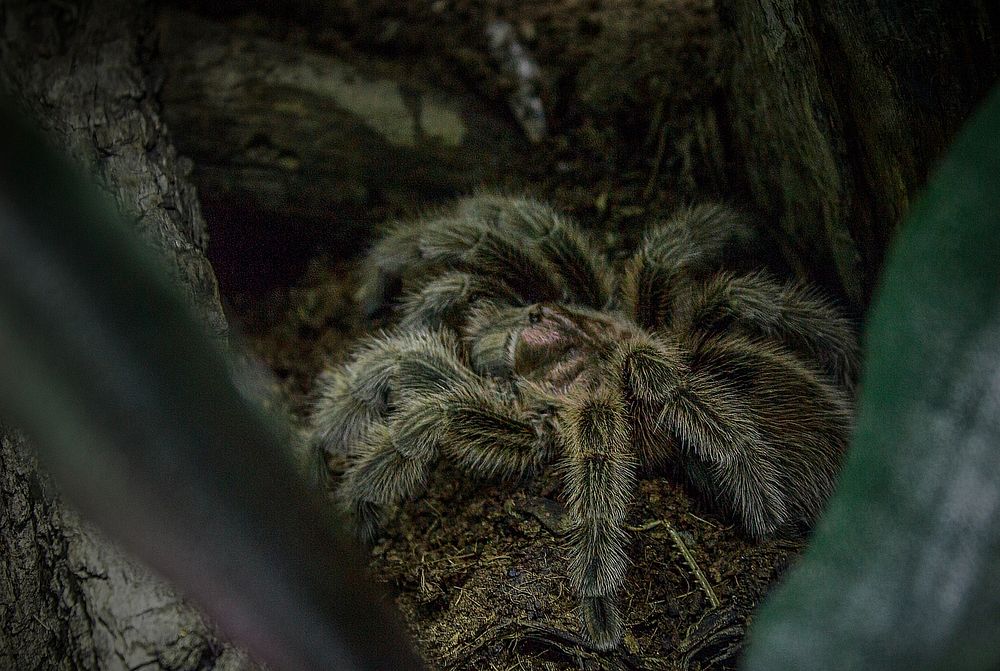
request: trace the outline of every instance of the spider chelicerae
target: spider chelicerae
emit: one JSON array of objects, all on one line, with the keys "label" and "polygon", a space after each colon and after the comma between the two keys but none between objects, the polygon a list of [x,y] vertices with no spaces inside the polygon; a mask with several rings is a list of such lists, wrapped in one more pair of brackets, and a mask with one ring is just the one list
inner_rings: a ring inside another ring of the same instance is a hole
[{"label": "spider chelicerae", "polygon": [[569,522],[569,574],[579,596],[583,631],[596,648],[610,649],[621,641],[623,625],[616,601],[628,563],[626,518],[640,472],[680,473],[702,497],[733,518],[753,539],[811,524],[833,489],[852,423],[851,387],[856,367],[856,340],[851,323],[812,287],[782,280],[754,267],[745,250],[756,241],[751,227],[734,211],[714,204],[689,208],[647,231],[634,254],[614,270],[603,250],[570,220],[534,199],[480,195],[462,201],[440,215],[397,225],[371,250],[361,299],[373,311],[399,292],[396,327],[362,342],[346,361],[321,375],[312,420],[317,446],[348,459],[338,493],[364,540],[373,540],[385,509],[420,492],[435,461],[443,455],[476,477],[519,477],[554,459],[562,470]]}]

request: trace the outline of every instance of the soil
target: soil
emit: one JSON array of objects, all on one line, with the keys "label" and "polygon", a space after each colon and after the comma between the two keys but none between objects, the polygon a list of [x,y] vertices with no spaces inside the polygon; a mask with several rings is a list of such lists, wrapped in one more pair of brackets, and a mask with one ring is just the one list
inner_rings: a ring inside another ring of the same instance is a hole
[{"label": "soil", "polygon": [[[599,654],[580,639],[575,599],[566,576],[561,485],[551,469],[525,481],[499,484],[473,481],[443,463],[433,473],[425,493],[400,508],[371,552],[371,573],[394,598],[419,649],[432,669],[697,669],[734,667],[752,611],[803,545],[802,539],[745,540],[728,521],[664,476],[642,480],[629,523],[634,532],[629,552],[633,562],[622,597],[628,634],[619,650]],[[626,250],[643,226],[669,214],[677,205],[723,195],[738,201],[715,120],[726,112],[718,97],[726,47],[720,44],[711,0],[534,3],[526,1],[504,3],[468,2],[400,3],[366,3],[327,33],[303,30],[301,38],[347,55],[356,51],[386,50],[419,60],[426,76],[477,95],[504,111],[514,85],[490,56],[482,26],[495,17],[508,21],[542,68],[548,133],[522,165],[513,166],[506,190],[525,189],[550,201],[604,238],[611,248]],[[364,319],[353,300],[359,260],[370,239],[351,250],[317,251],[303,275],[261,292],[224,291],[231,323],[276,377],[277,389],[301,427],[315,375],[343,358],[354,341],[384,324]],[[380,217],[405,216],[435,203],[393,203]]]}]

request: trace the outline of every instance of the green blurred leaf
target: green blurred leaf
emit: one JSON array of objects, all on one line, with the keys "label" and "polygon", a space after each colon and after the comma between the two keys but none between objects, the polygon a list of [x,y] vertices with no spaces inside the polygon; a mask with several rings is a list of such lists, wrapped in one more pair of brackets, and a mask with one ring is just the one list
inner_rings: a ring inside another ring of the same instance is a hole
[{"label": "green blurred leaf", "polygon": [[961,134],[901,232],[886,267],[866,338],[866,363],[856,436],[841,483],[806,555],[760,611],[744,667],[751,670],[810,669],[1000,669],[1000,91],[996,91]]}]

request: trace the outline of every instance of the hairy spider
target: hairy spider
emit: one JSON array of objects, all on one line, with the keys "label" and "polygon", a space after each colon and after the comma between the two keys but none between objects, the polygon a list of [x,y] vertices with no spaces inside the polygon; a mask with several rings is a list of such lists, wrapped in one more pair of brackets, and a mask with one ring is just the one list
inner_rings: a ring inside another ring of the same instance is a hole
[{"label": "hairy spider", "polygon": [[695,490],[732,516],[749,536],[756,538],[813,521],[831,492],[851,426],[850,388],[856,368],[856,341],[849,321],[810,287],[780,282],[763,270],[727,270],[754,239],[750,229],[734,212],[719,206],[694,206],[647,232],[637,252],[615,273],[597,245],[570,221],[535,200],[482,195],[461,201],[447,214],[397,226],[372,250],[361,298],[372,311],[400,290],[399,323],[392,331],[363,341],[347,362],[323,374],[312,418],[316,441],[325,451],[346,454],[348,465],[338,493],[367,541],[375,535],[383,510],[420,491],[435,460],[443,454],[475,476],[517,477],[556,457],[562,467],[570,526],[570,576],[580,597],[583,628],[596,648],[614,648],[623,634],[616,600],[628,562],[626,518],[639,471],[668,466],[685,475]]}]

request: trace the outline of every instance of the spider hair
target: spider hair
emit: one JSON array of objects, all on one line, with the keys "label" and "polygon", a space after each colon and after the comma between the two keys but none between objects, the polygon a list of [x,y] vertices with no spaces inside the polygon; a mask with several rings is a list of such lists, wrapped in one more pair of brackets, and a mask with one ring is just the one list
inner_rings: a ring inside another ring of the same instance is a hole
[{"label": "spider hair", "polygon": [[583,630],[596,648],[608,649],[620,642],[624,627],[618,600],[628,566],[626,524],[639,473],[665,467],[682,475],[703,498],[735,520],[747,536],[759,538],[812,524],[832,491],[853,423],[851,393],[857,369],[857,345],[853,324],[827,299],[809,285],[780,279],[740,257],[761,240],[741,216],[719,204],[688,208],[650,229],[619,274],[609,270],[604,251],[573,223],[537,200],[487,195],[466,199],[430,218],[394,226],[371,252],[361,296],[370,310],[399,295],[397,328],[365,340],[346,361],[320,377],[312,419],[317,445],[348,458],[338,497],[355,518],[360,536],[371,541],[386,510],[423,490],[431,464],[444,456],[472,475],[489,478],[519,478],[554,458],[562,472],[569,522],[569,575],[579,597]]}]

